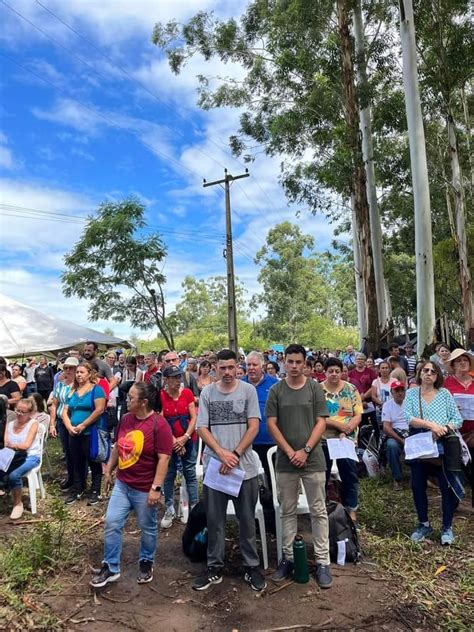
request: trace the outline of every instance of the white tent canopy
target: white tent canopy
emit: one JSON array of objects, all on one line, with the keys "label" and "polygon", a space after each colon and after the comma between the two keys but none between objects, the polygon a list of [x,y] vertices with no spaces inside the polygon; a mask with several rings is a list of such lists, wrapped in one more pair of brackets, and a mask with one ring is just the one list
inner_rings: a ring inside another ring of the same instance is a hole
[{"label": "white tent canopy", "polygon": [[0,293],[0,356],[11,357],[17,357],[31,354],[66,351],[86,341],[92,341],[100,345],[108,347],[131,347],[130,343],[117,337],[107,335],[92,329],[71,323],[65,320],[44,314],[28,306],[14,300]]}]

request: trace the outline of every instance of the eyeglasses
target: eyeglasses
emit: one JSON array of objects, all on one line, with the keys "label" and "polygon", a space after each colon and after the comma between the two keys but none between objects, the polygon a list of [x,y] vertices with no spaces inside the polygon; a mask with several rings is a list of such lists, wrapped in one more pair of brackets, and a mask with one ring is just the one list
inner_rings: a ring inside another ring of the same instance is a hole
[{"label": "eyeglasses", "polygon": [[427,374],[432,374],[436,375],[437,374],[436,370],[429,368],[423,368],[422,371],[422,373]]},{"label": "eyeglasses", "polygon": [[28,411],[22,411],[16,410],[15,413],[17,415],[24,415],[28,414]]},{"label": "eyeglasses", "polygon": [[165,359],[164,361],[165,363],[169,363],[175,361],[179,360],[178,359],[177,357],[175,358]]}]

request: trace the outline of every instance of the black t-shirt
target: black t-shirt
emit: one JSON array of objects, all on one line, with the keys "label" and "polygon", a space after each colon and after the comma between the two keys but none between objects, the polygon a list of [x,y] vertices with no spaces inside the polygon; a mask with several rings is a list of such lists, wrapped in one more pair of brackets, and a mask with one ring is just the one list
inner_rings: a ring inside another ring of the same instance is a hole
[{"label": "black t-shirt", "polygon": [[0,394],[7,396],[8,399],[10,399],[12,394],[16,392],[20,392],[20,390],[19,386],[15,381],[11,380],[9,380],[2,386],[0,386]]},{"label": "black t-shirt", "polygon": [[54,378],[53,369],[48,365],[44,367],[38,366],[35,370],[35,379],[37,386],[38,391],[45,391],[53,389],[53,380]]}]

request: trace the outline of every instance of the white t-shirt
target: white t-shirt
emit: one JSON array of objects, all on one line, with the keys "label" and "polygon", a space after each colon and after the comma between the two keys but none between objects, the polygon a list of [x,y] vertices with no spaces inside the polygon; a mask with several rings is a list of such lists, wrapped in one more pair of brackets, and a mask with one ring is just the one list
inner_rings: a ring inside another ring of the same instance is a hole
[{"label": "white t-shirt", "polygon": [[[25,426],[19,434],[13,432],[14,421],[9,422],[7,425],[7,440],[12,446],[16,445],[20,445],[26,441],[30,429],[33,424],[38,424],[39,428],[39,423],[37,419],[33,417]],[[40,456],[41,454],[39,435],[37,432],[30,447],[27,451],[27,456]]]},{"label": "white t-shirt", "polygon": [[378,398],[382,401],[382,405],[391,398],[391,387],[392,383],[396,381],[395,378],[390,378],[388,383],[383,383],[380,378],[376,378],[371,384],[376,388],[376,394]]},{"label": "white t-shirt", "polygon": [[382,411],[382,421],[385,422],[386,421],[392,424],[392,428],[402,430],[408,430],[408,425],[404,411],[403,406],[399,405],[393,399],[389,399],[383,406]]}]

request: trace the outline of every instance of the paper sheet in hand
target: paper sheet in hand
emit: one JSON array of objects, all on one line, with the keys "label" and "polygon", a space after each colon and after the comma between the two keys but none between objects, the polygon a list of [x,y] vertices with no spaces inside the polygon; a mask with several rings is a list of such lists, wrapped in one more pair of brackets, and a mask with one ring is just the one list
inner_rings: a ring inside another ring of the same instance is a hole
[{"label": "paper sheet in hand", "polygon": [[4,448],[0,450],[0,470],[6,472],[8,469],[12,461],[15,454],[14,450],[10,448]]},{"label": "paper sheet in hand", "polygon": [[407,437],[404,442],[405,458],[406,460],[410,460],[420,458],[435,458],[439,456],[439,453],[437,443],[433,441],[433,438],[431,432],[423,432]]},{"label": "paper sheet in hand", "polygon": [[346,438],[340,439],[327,439],[327,443],[330,459],[339,459],[348,458],[353,460],[358,461],[358,458],[356,454],[354,442]]},{"label": "paper sheet in hand", "polygon": [[229,473],[224,475],[219,472],[221,466],[221,462],[211,456],[204,478],[203,483],[212,489],[223,492],[232,496],[237,497],[239,494],[242,483],[244,479],[245,473],[243,470],[234,467]]}]

